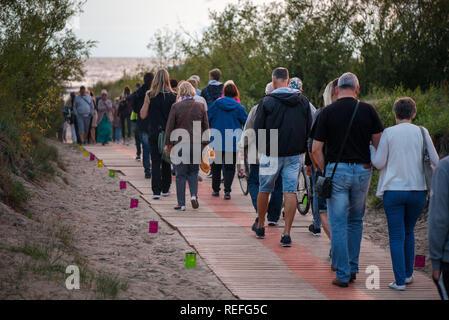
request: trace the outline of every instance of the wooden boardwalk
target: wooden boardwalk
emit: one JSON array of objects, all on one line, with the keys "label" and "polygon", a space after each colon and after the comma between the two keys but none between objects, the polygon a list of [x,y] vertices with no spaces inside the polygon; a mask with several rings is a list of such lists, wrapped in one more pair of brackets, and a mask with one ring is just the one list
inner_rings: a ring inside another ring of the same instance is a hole
[{"label": "wooden boardwalk", "polygon": [[[311,221],[311,215],[304,216],[296,215],[291,236],[293,243],[292,248],[282,248],[279,244],[283,223],[282,218],[279,227],[267,227],[265,240],[257,240],[250,228],[256,216],[249,197],[245,197],[241,192],[236,178],[234,182],[231,202],[223,200],[222,193],[220,198],[213,198],[211,194],[210,179],[205,178],[199,185],[199,194],[200,208],[194,211],[188,202],[186,212],[178,212],[172,209],[176,203],[176,191],[173,183],[170,197],[152,201],[151,181],[144,179],[142,165],[135,161],[135,147],[112,144],[108,146],[86,146],[85,149],[104,162],[105,167],[119,171],[123,174],[122,180],[127,181],[140,192],[142,197],[160,217],[178,231],[196,251],[229,290],[239,299],[366,299],[386,299],[390,300],[417,299],[440,299],[431,279],[419,271],[414,272],[415,280],[403,293],[388,288],[388,283],[394,279],[389,252],[363,238],[360,259],[360,270],[357,281],[348,288],[339,288],[330,284],[335,275],[330,271],[329,250],[329,242],[323,232],[322,237],[313,237],[307,228]],[[380,289],[366,289],[367,272],[366,267],[376,265],[380,271]]]}]

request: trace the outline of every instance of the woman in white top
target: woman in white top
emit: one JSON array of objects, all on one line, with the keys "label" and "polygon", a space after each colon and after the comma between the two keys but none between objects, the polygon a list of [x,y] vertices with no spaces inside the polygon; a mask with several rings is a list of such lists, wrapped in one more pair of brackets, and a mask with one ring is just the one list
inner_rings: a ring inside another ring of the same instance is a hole
[{"label": "woman in white top", "polygon": [[[426,204],[427,189],[423,163],[424,138],[420,128],[412,123],[417,111],[415,102],[410,98],[399,98],[394,105],[394,112],[396,119],[396,125],[385,130],[383,134],[377,150],[371,145],[371,158],[373,166],[381,170],[378,185],[377,196],[383,198],[383,204],[387,217],[390,241],[390,250],[395,278],[395,282],[390,283],[390,288],[398,290],[405,290],[406,284],[410,284],[413,280],[414,248],[414,230],[416,223]],[[428,131],[424,128],[424,134],[429,155],[434,166],[438,164],[439,158]]]}]

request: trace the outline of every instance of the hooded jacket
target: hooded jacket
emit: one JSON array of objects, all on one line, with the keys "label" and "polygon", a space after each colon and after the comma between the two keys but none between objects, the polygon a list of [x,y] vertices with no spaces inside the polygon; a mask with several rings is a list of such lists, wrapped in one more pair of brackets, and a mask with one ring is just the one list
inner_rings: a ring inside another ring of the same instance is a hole
[{"label": "hooded jacket", "polygon": [[[237,148],[236,146],[241,136],[241,130],[247,119],[246,109],[239,103],[232,98],[225,97],[217,100],[209,107],[207,113],[211,130],[212,129],[217,129],[221,134],[221,144],[216,138],[211,131],[211,147],[218,151],[236,152]],[[240,128],[240,132],[229,132],[226,134],[227,129],[233,131]],[[230,141],[226,144],[226,140]],[[232,144],[229,142],[232,141]]]},{"label": "hooded jacket", "polygon": [[[290,89],[281,88],[266,96],[261,101],[257,110],[254,126],[258,142],[260,138],[258,130],[262,129],[266,129],[266,150],[257,150],[260,152],[270,156],[270,147],[274,142],[278,147],[278,156],[285,157],[298,155],[306,152],[307,142],[312,121],[312,117],[310,109],[310,104],[307,98],[301,94]],[[270,129],[278,129],[278,141],[270,141]]]},{"label": "hooded jacket", "polygon": [[206,101],[208,106],[209,106],[215,102],[218,98],[222,97],[223,93],[223,84],[217,81],[213,80],[209,82],[208,86],[203,89],[201,93],[201,95]]}]

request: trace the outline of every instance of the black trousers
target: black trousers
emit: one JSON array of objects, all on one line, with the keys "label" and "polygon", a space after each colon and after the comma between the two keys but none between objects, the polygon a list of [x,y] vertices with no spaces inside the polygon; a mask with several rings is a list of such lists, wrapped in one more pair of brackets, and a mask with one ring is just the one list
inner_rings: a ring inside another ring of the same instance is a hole
[{"label": "black trousers", "polygon": [[449,263],[443,262],[442,261],[440,265],[441,269],[441,274],[439,282],[435,282],[442,300],[449,300],[449,296],[448,298],[449,292]]},{"label": "black trousers", "polygon": [[[227,152],[232,154],[232,164],[226,163],[225,160],[226,156],[226,152],[222,152],[222,164],[212,163],[211,167],[212,177],[212,187],[214,192],[219,192],[220,190],[222,169],[224,168],[224,193],[233,191],[231,189],[236,169],[236,152]],[[218,155],[218,152],[215,153]]]},{"label": "black trousers", "polygon": [[152,174],[152,190],[154,195],[160,195],[162,191],[162,193],[166,193],[169,191],[171,184],[171,165],[168,163],[162,160],[161,155],[159,152],[157,135],[155,136],[149,136],[150,145],[150,149]]}]

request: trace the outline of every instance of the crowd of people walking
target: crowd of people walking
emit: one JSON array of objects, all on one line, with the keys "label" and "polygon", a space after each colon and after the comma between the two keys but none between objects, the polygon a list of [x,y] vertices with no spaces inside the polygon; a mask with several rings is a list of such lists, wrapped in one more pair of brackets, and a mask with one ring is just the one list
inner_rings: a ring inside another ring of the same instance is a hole
[{"label": "crowd of people walking", "polygon": [[[137,149],[136,160],[143,163],[145,178],[150,179],[154,200],[169,196],[173,173],[176,177],[177,210],[186,211],[186,181],[189,185],[191,204],[195,210],[199,207],[198,183],[200,165],[210,169],[212,181],[212,197],[220,197],[221,185],[225,185],[223,200],[231,200],[232,185],[237,165],[249,161],[248,187],[251,200],[257,215],[252,228],[257,238],[265,239],[265,217],[270,228],[278,225],[283,207],[285,224],[279,244],[286,248],[292,245],[291,230],[297,207],[296,193],[300,168],[303,164],[315,187],[312,206],[313,221],[308,230],[318,237],[323,229],[330,241],[330,254],[331,268],[336,276],[332,284],[345,288],[357,279],[365,209],[373,168],[381,171],[376,194],[382,200],[387,219],[394,279],[389,286],[395,290],[404,290],[412,283],[415,252],[414,231],[417,221],[430,197],[429,224],[429,247],[434,279],[442,297],[447,299],[449,284],[449,159],[440,160],[427,129],[412,124],[418,112],[416,104],[410,97],[399,98],[392,106],[397,125],[385,129],[376,110],[371,104],[358,100],[360,87],[357,75],[346,73],[328,83],[323,95],[324,107],[317,110],[302,92],[302,81],[298,78],[291,78],[288,69],[276,68],[258,105],[251,108],[249,114],[241,103],[239,89],[232,80],[221,83],[222,74],[219,69],[210,70],[208,85],[201,90],[199,76],[194,75],[185,81],[171,79],[167,70],[144,74],[144,83],[132,93],[129,87],[125,88],[122,96],[112,103],[104,89],[98,99],[82,86],[78,95],[71,94],[72,105],[64,109],[65,120],[74,124],[72,136],[81,144],[96,142],[106,145],[111,141],[129,143],[133,132]],[[186,142],[178,130],[184,130],[189,138]],[[257,156],[251,158],[251,150],[256,150]],[[271,138],[270,131],[276,131],[276,138]]]}]

